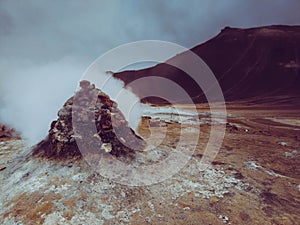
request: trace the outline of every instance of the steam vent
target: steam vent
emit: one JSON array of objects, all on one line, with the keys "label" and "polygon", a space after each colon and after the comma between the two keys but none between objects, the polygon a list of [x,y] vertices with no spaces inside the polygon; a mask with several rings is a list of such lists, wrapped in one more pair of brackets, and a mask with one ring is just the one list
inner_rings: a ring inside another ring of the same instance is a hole
[{"label": "steam vent", "polygon": [[[86,154],[111,154],[117,157],[122,157],[133,158],[135,150],[142,150],[146,144],[129,126],[122,113],[117,107],[117,103],[113,101],[105,94],[88,81],[84,80],[80,82],[81,89],[63,105],[63,108],[59,110],[57,120],[53,121],[47,137],[36,146],[33,151],[34,156],[50,158],[51,159],[79,159]],[[84,150],[80,149],[84,145]]]}]

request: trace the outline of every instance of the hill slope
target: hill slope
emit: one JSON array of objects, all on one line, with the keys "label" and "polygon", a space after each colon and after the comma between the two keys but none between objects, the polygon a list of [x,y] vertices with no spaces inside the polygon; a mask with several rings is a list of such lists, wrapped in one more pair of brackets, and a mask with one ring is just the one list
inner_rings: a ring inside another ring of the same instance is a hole
[{"label": "hill slope", "polygon": [[[214,38],[206,42],[191,49],[191,50],[202,58],[214,73],[224,93],[225,98],[227,101],[274,96],[300,96],[300,26],[290,26],[276,25],[263,27],[244,29],[226,27]],[[130,82],[141,77],[158,76],[173,80],[185,89],[195,102],[204,102],[205,98],[199,86],[186,74],[182,71],[163,63],[150,68],[134,71],[127,71],[115,73],[114,76],[124,81],[138,96],[142,96],[145,91],[150,88],[164,88],[162,84],[157,83],[149,84],[139,84],[139,86],[130,86]],[[153,98],[147,98],[143,100],[153,103],[157,103],[159,99]],[[180,57],[183,61],[186,53],[182,53],[174,57]],[[184,102],[184,100],[179,101]]]}]

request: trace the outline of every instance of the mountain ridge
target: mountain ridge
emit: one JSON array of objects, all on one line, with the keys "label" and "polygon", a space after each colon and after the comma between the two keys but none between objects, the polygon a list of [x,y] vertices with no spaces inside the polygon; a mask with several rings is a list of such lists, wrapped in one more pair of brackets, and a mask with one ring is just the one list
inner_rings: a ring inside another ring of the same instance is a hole
[{"label": "mountain ridge", "polygon": [[[224,95],[226,101],[242,100],[255,97],[259,98],[263,97],[288,95],[295,96],[300,96],[300,26],[273,25],[254,28],[246,28],[248,29],[226,27],[217,35],[213,38],[192,48],[191,51],[198,55],[210,68],[215,75],[223,91]],[[185,89],[195,103],[205,102],[205,97],[199,86],[184,72],[165,63],[161,63],[157,65],[146,69],[131,71],[126,71],[114,73],[113,76],[119,78],[139,96],[143,96],[143,94],[146,90],[155,86],[158,88],[164,88],[157,83],[131,86],[130,84],[133,80],[145,77],[157,76],[169,79],[175,82]],[[144,102],[157,103],[161,100],[151,97],[143,99]],[[182,57],[185,57],[186,52],[183,52],[170,59]]]}]

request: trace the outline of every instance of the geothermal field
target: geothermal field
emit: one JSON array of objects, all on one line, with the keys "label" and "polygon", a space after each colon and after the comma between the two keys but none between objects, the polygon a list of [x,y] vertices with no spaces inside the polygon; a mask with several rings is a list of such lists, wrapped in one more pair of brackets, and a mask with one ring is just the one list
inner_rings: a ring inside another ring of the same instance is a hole
[{"label": "geothermal field", "polygon": [[[225,224],[262,225],[297,225],[300,220],[300,102],[300,27],[279,25],[245,29],[225,27],[216,37],[190,50],[205,61],[215,75],[224,95],[225,102],[207,102],[206,93],[213,95],[214,85],[205,91],[183,71],[166,63],[161,63],[146,69],[110,73],[112,78],[124,82],[126,89],[142,102],[137,104],[141,110],[139,117],[134,117],[138,126],[134,127],[122,107],[129,101],[126,97],[121,101],[116,101],[97,85],[88,80],[81,80],[73,96],[65,99],[52,122],[48,120],[48,133],[33,144],[23,135],[38,124],[32,124],[19,131],[17,116],[14,120],[15,127],[5,120],[0,127],[0,225],[68,224],[73,225],[86,224],[91,225],[124,224],[217,225]],[[151,90],[167,92],[162,83],[157,83],[153,76],[173,81],[186,90],[189,98],[177,98],[174,90],[167,100],[146,94]],[[168,62],[190,63],[187,59],[187,51],[172,58]],[[147,78],[147,81],[133,85],[133,80]],[[200,70],[198,76],[204,76]]]},{"label": "geothermal field", "polygon": [[[300,150],[299,142],[300,122],[299,117],[300,109],[289,109],[285,107],[281,110],[271,105],[232,103],[228,108],[228,120],[224,125],[220,116],[218,127],[226,126],[226,134],[221,148],[211,166],[200,172],[200,161],[208,138],[211,125],[209,111],[205,105],[197,104],[199,115],[182,116],[185,122],[176,121],[175,117],[158,108],[154,109],[156,115],[145,116],[139,129],[141,137],[147,138],[150,131],[156,133],[160,142],[160,132],[167,128],[167,134],[163,142],[154,150],[145,155],[139,152],[133,163],[154,163],[161,160],[173,150],[179,131],[184,128],[189,136],[200,127],[200,138],[194,153],[188,163],[175,175],[159,183],[147,186],[129,186],[114,182],[92,171],[86,161],[78,159],[48,158],[44,155],[40,157],[32,156],[32,148],[24,146],[24,140],[17,138],[1,138],[1,144],[1,203],[1,224],[285,224],[295,224],[299,221],[300,189],[299,164]],[[182,105],[182,111],[188,110],[188,106]],[[194,120],[198,120],[199,124],[192,125]],[[151,142],[156,142],[154,136]]]}]

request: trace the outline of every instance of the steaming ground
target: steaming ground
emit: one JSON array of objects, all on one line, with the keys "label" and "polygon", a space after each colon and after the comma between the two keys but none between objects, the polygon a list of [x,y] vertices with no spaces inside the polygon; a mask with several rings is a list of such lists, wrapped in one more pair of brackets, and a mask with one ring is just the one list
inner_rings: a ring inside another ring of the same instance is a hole
[{"label": "steaming ground", "polygon": [[[0,84],[1,88],[1,95],[0,122],[7,124],[21,132],[22,136],[26,140],[28,145],[33,145],[42,140],[47,134],[51,122],[57,118],[57,113],[67,99],[73,96],[83,71],[80,66],[74,65],[72,61],[66,60],[64,62],[38,66],[34,65],[24,65],[21,70],[18,68],[11,68],[12,77],[7,77],[3,79],[4,82]],[[122,81],[111,76],[111,74],[99,71],[99,79],[106,81],[98,86],[102,91],[109,95],[111,99],[115,100],[118,104],[126,119],[135,131],[142,115],[142,107],[138,98],[129,90],[125,89]]]},{"label": "steaming ground", "polygon": [[50,124],[57,116],[57,112],[65,101],[67,99],[73,95],[83,70],[75,60],[65,59],[55,63],[38,64],[27,62],[15,62],[15,65],[7,68],[2,64],[1,72],[10,76],[1,77],[0,90],[1,97],[0,101],[1,105],[0,112],[0,122],[7,124],[21,132],[23,137],[27,140],[28,144],[32,145],[40,141],[46,136]]},{"label": "steaming ground", "polygon": [[[299,109],[291,110],[272,105],[263,106],[242,104],[229,104],[228,111],[231,115],[228,119],[225,139],[218,155],[210,167],[203,171],[199,170],[202,155],[209,137],[210,123],[205,114],[209,114],[209,109],[205,106],[198,105],[196,110],[204,112],[199,115],[194,115],[188,111],[189,106],[183,106],[181,115],[194,119],[199,116],[201,133],[196,150],[187,165],[176,174],[164,181],[153,185],[134,187],[118,184],[95,173],[82,161],[72,162],[50,161],[43,159],[33,159],[29,154],[30,148],[23,146],[22,140],[6,140],[0,141],[0,177],[2,181],[0,185],[1,190],[0,199],[0,223],[4,225],[21,224],[69,225],[89,224],[93,225],[106,224],[168,224],[172,225],[199,224],[280,224],[289,225],[298,224],[299,219],[300,195],[299,159],[300,155],[299,134]],[[169,119],[164,120],[168,130],[168,136],[160,148],[166,153],[174,150],[174,145],[183,124],[177,121],[173,121],[175,113],[173,109],[167,108],[150,108],[156,116],[162,116]],[[165,127],[158,123],[154,123],[152,129],[156,134],[163,131]],[[165,154],[152,154],[152,164],[164,158]],[[147,136],[149,127],[143,123],[141,127],[141,134]],[[190,135],[193,133],[198,124],[188,124]],[[185,148],[192,147],[187,144]]]}]

